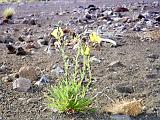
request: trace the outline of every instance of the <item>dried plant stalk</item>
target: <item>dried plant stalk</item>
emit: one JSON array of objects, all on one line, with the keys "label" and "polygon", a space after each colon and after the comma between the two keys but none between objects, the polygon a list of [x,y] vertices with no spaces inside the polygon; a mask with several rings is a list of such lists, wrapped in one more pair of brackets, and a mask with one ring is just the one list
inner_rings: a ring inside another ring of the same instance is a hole
[{"label": "dried plant stalk", "polygon": [[143,106],[142,100],[137,100],[133,99],[135,100],[130,101],[132,100],[126,100],[118,101],[114,103],[110,104],[112,105],[106,107],[106,106],[104,107],[104,111],[112,114],[123,114],[125,115],[136,116],[142,113],[144,109],[144,104]]}]

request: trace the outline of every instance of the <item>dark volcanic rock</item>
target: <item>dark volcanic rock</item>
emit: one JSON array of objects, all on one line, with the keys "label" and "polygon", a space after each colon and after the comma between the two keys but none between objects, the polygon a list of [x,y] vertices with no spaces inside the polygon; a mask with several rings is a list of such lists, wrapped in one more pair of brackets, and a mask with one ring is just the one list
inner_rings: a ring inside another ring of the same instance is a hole
[{"label": "dark volcanic rock", "polygon": [[26,55],[26,51],[21,47],[18,47],[16,50],[16,55]]},{"label": "dark volcanic rock", "polygon": [[15,46],[14,48],[12,45],[8,44],[6,46],[9,52],[7,53],[10,54],[15,54],[16,52]]},{"label": "dark volcanic rock", "polygon": [[119,7],[115,9],[115,12],[128,12],[129,10],[127,8],[121,7]]},{"label": "dark volcanic rock", "polygon": [[156,19],[156,21],[160,22],[160,17],[159,15]]}]

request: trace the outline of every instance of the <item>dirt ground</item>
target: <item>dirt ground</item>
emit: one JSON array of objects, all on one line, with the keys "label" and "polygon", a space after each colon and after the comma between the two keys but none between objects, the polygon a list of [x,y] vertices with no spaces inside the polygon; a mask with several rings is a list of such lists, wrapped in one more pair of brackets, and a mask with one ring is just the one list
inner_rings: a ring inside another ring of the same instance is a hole
[{"label": "dirt ground", "polygon": [[[56,119],[63,120],[63,119],[70,120],[85,120],[89,119],[94,120],[109,120],[109,115],[102,112],[102,107],[111,102],[106,96],[106,95],[114,100],[121,99],[143,99],[146,105],[146,110],[143,114],[136,117],[130,117],[134,120],[160,120],[160,39],[149,41],[142,41],[139,36],[137,36],[135,32],[126,31],[121,37],[114,37],[113,39],[117,42],[122,42],[122,45],[115,47],[111,47],[109,43],[102,42],[102,46],[99,50],[93,49],[92,54],[101,61],[100,63],[94,62],[92,63],[92,67],[94,79],[91,88],[91,94],[92,96],[101,91],[104,90],[95,100],[92,107],[96,109],[95,113],[90,112],[71,115],[58,115],[46,107],[44,97],[44,93],[47,89],[47,85],[42,88],[33,86],[28,92],[18,92],[12,89],[12,82],[5,82],[1,79],[5,76],[17,72],[25,64],[35,66],[39,70],[46,74],[50,73],[53,65],[58,64],[62,66],[62,59],[58,52],[54,50],[52,55],[47,54],[44,50],[46,46],[42,47],[38,47],[38,49],[33,49],[34,52],[30,55],[20,56],[13,54],[7,54],[8,50],[3,43],[0,43],[0,66],[3,64],[8,66],[10,69],[6,74],[0,73],[0,120],[58,120]],[[27,31],[30,35],[30,39],[36,42],[40,36],[51,33],[56,23],[60,20],[64,22],[67,22],[75,17],[79,16],[79,14],[72,12],[80,6],[87,7],[90,3],[102,8],[103,5],[110,6],[118,5],[117,3],[123,4],[123,3],[127,4],[131,1],[117,0],[104,0],[74,1],[69,0],[65,1],[53,1],[30,3],[22,3],[0,4],[0,16],[3,9],[7,6],[11,6],[15,8],[16,12],[14,19],[15,24],[10,24],[0,25],[0,40],[4,36],[9,33],[14,40],[18,42],[18,37],[24,35],[26,40],[29,38],[23,34]],[[34,18],[37,22],[36,25],[21,24],[26,19]],[[113,68],[109,68],[108,65],[115,61],[119,61],[122,65],[113,66]],[[59,10],[66,11],[70,11],[62,15],[58,15],[55,13],[59,13]],[[70,29],[78,29],[79,25],[70,25]],[[51,82],[54,84],[57,78],[53,76]],[[159,7],[155,10],[160,11]],[[95,29],[98,25],[94,25]],[[133,14],[130,11],[128,14]],[[158,27],[154,30],[160,29]],[[133,1],[137,2],[138,0]]]}]

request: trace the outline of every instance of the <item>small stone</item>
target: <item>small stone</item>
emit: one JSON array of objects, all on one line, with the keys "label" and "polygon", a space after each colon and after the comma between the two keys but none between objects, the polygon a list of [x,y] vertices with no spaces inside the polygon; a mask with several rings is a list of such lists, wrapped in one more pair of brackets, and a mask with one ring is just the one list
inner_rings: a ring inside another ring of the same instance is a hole
[{"label": "small stone", "polygon": [[26,55],[27,53],[22,47],[18,47],[17,49],[16,47],[16,55]]},{"label": "small stone", "polygon": [[7,44],[14,43],[14,40],[11,36],[7,35],[8,36],[4,37],[3,43]]},{"label": "small stone", "polygon": [[60,75],[64,73],[64,70],[59,66],[55,65],[54,67],[53,65],[53,70],[50,72],[55,73],[57,74],[55,75]]},{"label": "small stone", "polygon": [[90,62],[102,63],[101,62],[101,60],[100,60],[94,56],[90,58]]},{"label": "small stone", "polygon": [[9,70],[8,66],[4,65],[3,64],[0,68],[0,73],[3,74],[7,73],[8,69]]},{"label": "small stone", "polygon": [[21,36],[19,38],[18,36],[18,40],[21,42],[24,42],[25,41],[23,37]]},{"label": "small stone", "polygon": [[160,16],[158,16],[155,20],[159,22],[160,22]]},{"label": "small stone", "polygon": [[49,83],[49,80],[47,76],[45,75],[44,75],[40,78],[41,79],[34,84],[40,86],[41,86],[45,84]]},{"label": "small stone", "polygon": [[130,94],[134,92],[134,87],[133,86],[119,85],[117,87],[116,85],[116,90],[120,93],[129,93]]},{"label": "small stone", "polygon": [[140,26],[136,26],[136,24],[133,28],[133,31],[137,31],[137,32],[141,31],[141,27]]},{"label": "small stone", "polygon": [[13,81],[13,89],[20,92],[26,92],[30,89],[31,85],[31,80],[24,78],[21,77]]},{"label": "small stone", "polygon": [[147,79],[154,79],[158,78],[158,72],[155,68],[155,70],[151,70],[146,76]]},{"label": "small stone", "polygon": [[128,12],[129,10],[127,8],[121,7],[117,7],[115,10],[115,12]]},{"label": "small stone", "polygon": [[89,14],[86,14],[85,17],[86,19],[91,20],[92,18],[93,17]]},{"label": "small stone", "polygon": [[8,53],[6,54],[15,54],[16,52],[16,48],[9,44],[6,44],[7,50],[8,48]]},{"label": "small stone", "polygon": [[152,54],[148,55],[148,58],[154,59],[158,59],[159,57],[159,55],[157,54]]},{"label": "small stone", "polygon": [[45,45],[48,45],[49,43],[49,41],[42,39],[38,40],[37,42],[40,46],[41,47]]},{"label": "small stone", "polygon": [[119,61],[115,61],[111,62],[108,66],[109,67],[125,67],[125,65],[124,65]]},{"label": "small stone", "polygon": [[30,66],[24,66],[20,68],[19,72],[19,76],[25,78],[29,79],[33,81],[37,80],[38,76],[34,67]]},{"label": "small stone", "polygon": [[133,120],[127,115],[114,115],[110,116],[110,119],[113,120]]},{"label": "small stone", "polygon": [[35,19],[31,19],[29,22],[30,25],[36,25],[36,20]]},{"label": "small stone", "polygon": [[3,81],[7,83],[10,82],[13,82],[14,78],[10,76],[6,76],[2,78],[2,82]]}]

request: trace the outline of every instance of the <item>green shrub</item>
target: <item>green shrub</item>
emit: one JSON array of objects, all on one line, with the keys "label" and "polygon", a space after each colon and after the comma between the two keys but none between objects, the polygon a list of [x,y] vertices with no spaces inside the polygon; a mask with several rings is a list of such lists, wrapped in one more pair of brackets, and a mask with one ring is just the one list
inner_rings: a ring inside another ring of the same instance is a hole
[{"label": "green shrub", "polygon": [[[48,89],[49,93],[47,96],[48,100],[48,106],[57,110],[60,112],[70,112],[70,113],[83,111],[87,109],[92,102],[92,100],[89,96],[89,99],[86,95],[88,91],[89,86],[91,82],[92,77],[91,73],[90,64],[90,50],[89,46],[85,43],[82,43],[82,42],[78,36],[74,39],[77,39],[78,41],[78,47],[76,51],[76,55],[72,58],[74,58],[74,74],[70,73],[68,61],[69,59],[65,51],[65,43],[62,42],[64,35],[63,30],[59,27],[58,27],[50,34],[55,37],[59,43],[60,44],[59,49],[62,55],[64,63],[64,67],[65,71],[64,78],[61,80],[59,82],[56,86],[52,86],[49,90]],[[83,57],[83,67],[80,68],[79,65],[79,58],[82,57]],[[87,84],[85,85],[83,84],[83,80],[87,80]]]}]

